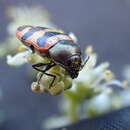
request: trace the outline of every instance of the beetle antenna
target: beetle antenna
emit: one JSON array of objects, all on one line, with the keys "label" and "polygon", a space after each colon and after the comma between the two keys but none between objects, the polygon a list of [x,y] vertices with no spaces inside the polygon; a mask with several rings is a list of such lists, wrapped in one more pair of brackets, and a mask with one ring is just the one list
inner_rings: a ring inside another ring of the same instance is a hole
[{"label": "beetle antenna", "polygon": [[87,55],[87,56],[83,62],[82,67],[83,68],[89,59],[91,57]]}]

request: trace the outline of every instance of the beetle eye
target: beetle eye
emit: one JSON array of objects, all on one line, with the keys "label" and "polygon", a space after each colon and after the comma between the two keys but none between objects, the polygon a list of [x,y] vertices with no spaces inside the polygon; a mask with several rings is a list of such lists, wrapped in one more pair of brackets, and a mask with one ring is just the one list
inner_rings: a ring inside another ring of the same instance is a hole
[{"label": "beetle eye", "polygon": [[79,58],[77,57],[75,57],[73,62],[76,64],[79,64]]},{"label": "beetle eye", "polygon": [[68,60],[67,63],[68,66],[71,66],[71,62],[72,64],[71,60]]},{"label": "beetle eye", "polygon": [[81,58],[78,56],[73,56],[70,58],[69,59],[67,62],[67,65],[71,68],[76,68],[80,67],[81,62]]}]

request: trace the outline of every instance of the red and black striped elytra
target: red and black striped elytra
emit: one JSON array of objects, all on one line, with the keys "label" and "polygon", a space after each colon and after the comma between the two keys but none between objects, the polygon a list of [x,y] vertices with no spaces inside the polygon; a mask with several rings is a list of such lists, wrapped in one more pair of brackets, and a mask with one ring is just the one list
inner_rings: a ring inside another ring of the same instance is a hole
[{"label": "red and black striped elytra", "polygon": [[[31,66],[35,69],[41,72],[42,72],[42,74],[38,81],[39,82],[43,74],[53,77],[53,80],[49,87],[51,87],[56,77],[55,75],[49,74],[45,72],[55,65],[59,65],[65,69],[71,77],[73,79],[77,77],[79,73],[79,72],[83,67],[87,61],[88,60],[88,56],[83,62],[81,51],[79,44],[75,43],[71,37],[63,32],[56,29],[50,29],[50,28],[35,26],[37,27],[27,25],[23,25],[18,28],[16,32],[16,37],[26,46],[31,47],[29,48],[33,51],[31,52],[39,52],[37,53],[44,57],[46,56],[50,59],[50,63],[45,64],[43,63],[37,63]],[[44,69],[40,69],[43,68],[44,65]]]},{"label": "red and black striped elytra", "polygon": [[27,26],[22,26],[18,28],[16,33],[16,37],[20,40],[25,44],[29,46],[33,46],[34,48],[40,52],[46,52],[53,46],[61,40],[69,40],[73,41],[72,40],[68,35],[66,35],[55,29],[50,29],[43,27],[36,26],[38,27],[29,26],[25,25]]}]

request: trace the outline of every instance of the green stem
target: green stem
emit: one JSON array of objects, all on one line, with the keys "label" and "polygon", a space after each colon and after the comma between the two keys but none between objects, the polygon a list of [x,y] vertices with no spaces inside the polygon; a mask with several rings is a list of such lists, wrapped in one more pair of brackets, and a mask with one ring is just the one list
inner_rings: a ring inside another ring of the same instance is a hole
[{"label": "green stem", "polygon": [[79,119],[78,116],[78,109],[77,111],[78,106],[76,102],[72,101],[69,101],[69,108],[68,113],[70,121],[71,123],[72,121],[72,123],[77,121]]},{"label": "green stem", "polygon": [[69,91],[64,92],[65,97],[68,103],[68,109],[66,111],[67,114],[71,123],[75,122],[79,119],[78,114],[78,103],[76,99],[77,98],[75,93],[71,91],[67,90]]}]

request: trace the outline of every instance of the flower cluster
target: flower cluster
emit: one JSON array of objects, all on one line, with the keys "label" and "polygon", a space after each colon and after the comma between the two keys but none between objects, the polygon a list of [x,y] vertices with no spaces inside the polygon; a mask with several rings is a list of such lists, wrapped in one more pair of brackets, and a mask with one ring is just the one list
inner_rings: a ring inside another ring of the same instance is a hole
[{"label": "flower cluster", "polygon": [[[41,93],[48,92],[53,95],[56,95],[61,93],[65,90],[71,87],[72,81],[72,80],[65,70],[61,67],[58,65],[57,65],[53,67],[47,71],[48,74],[52,74],[56,76],[56,78],[54,82],[51,87],[50,85],[53,79],[51,79],[53,78],[44,74],[43,75],[40,81],[40,83],[38,82],[40,77],[42,73],[43,72],[38,72],[37,77],[37,81],[32,83],[31,87],[33,91],[38,92],[36,93]],[[17,53],[16,55],[11,57],[12,56],[8,56],[7,58],[8,62],[8,64],[16,66],[19,65],[17,66],[27,63],[31,64],[36,63],[47,63],[50,61],[46,58],[43,58],[36,53],[32,54],[29,50],[25,50],[27,51]]]},{"label": "flower cluster", "polygon": [[[130,89],[129,89],[127,81],[122,81],[117,80],[115,75],[109,68],[109,63],[107,62],[102,63],[97,66],[96,64],[97,60],[97,55],[94,51],[93,53],[93,48],[92,46],[88,46],[86,50],[86,54],[90,56],[89,60],[79,74],[78,78],[74,79],[72,83],[72,88],[64,92],[64,96],[60,106],[61,111],[63,115],[61,116],[56,116],[52,117],[45,122],[43,123],[44,127],[49,128],[51,128],[63,126],[77,121],[84,118],[89,118],[109,112],[113,110],[121,108],[124,106],[130,105],[130,101],[129,103],[130,97]],[[59,121],[58,123],[55,121]]]}]

